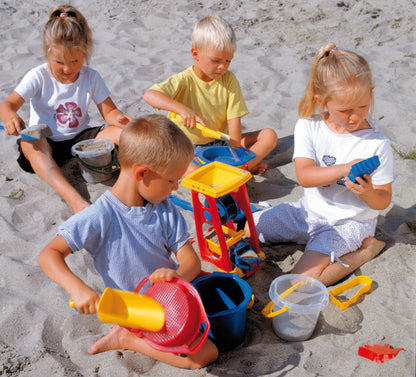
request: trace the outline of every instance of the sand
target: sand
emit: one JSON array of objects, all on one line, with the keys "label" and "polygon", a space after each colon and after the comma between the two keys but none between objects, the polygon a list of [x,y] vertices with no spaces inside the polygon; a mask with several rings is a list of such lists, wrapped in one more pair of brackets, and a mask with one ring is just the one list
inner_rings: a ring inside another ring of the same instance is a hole
[{"label": "sand", "polygon": [[[16,162],[17,154],[16,138],[1,133],[0,138],[0,346],[0,375],[41,377],[48,376],[289,376],[413,376],[415,371],[415,341],[416,161],[395,154],[395,177],[392,203],[379,217],[377,237],[387,242],[385,250],[346,279],[363,274],[373,279],[372,289],[355,304],[343,312],[331,302],[321,313],[315,332],[310,340],[299,342],[286,342],[274,335],[270,320],[263,317],[261,310],[269,302],[268,289],[274,279],[290,270],[304,250],[298,245],[261,245],[267,256],[264,268],[247,279],[255,295],[254,307],[248,310],[244,343],[236,349],[220,356],[215,363],[199,371],[183,371],[129,351],[113,351],[93,356],[87,353],[89,346],[112,328],[110,324],[101,323],[95,315],[82,315],[68,306],[69,295],[46,277],[37,264],[37,256],[45,244],[55,236],[58,225],[71,215],[71,211],[59,195],[37,177],[20,170]],[[257,1],[253,0],[195,1],[178,0],[120,1],[99,0],[91,2],[75,0],[71,3],[79,8],[89,21],[96,44],[91,66],[100,72],[111,91],[114,102],[125,112],[134,117],[154,111],[142,99],[143,94],[151,85],[191,65],[190,36],[194,22],[207,15],[219,13],[234,26],[238,40],[238,48],[230,68],[239,79],[250,113],[243,121],[244,131],[273,126],[279,137],[279,144],[266,161],[270,169],[262,176],[255,176],[246,185],[253,205],[265,200],[272,205],[301,197],[302,189],[297,182],[292,161],[294,126],[298,117],[297,106],[302,95],[315,52],[324,43],[333,41],[341,48],[354,50],[367,58],[373,70],[375,85],[375,118],[378,126],[391,140],[395,148],[404,154],[411,152],[416,146],[415,107],[416,68],[415,21],[415,2],[406,0],[328,1]],[[28,70],[44,61],[41,46],[41,31],[52,5],[50,1],[5,0],[1,3],[0,100],[4,100]],[[83,195],[94,202],[115,180],[89,185],[82,180],[77,162],[73,160],[65,166],[65,174]],[[86,253],[80,252],[68,259],[69,265],[78,275],[99,292],[104,288]],[[393,359],[379,365],[357,355],[358,346],[389,343],[393,348],[405,348]],[[183,210],[191,232],[195,236],[193,213]],[[96,109],[91,107],[92,126],[103,122]],[[189,201],[189,189],[181,187],[176,195]],[[27,120],[29,108],[26,104],[19,113]],[[213,270],[212,265],[204,263],[204,269]]]}]

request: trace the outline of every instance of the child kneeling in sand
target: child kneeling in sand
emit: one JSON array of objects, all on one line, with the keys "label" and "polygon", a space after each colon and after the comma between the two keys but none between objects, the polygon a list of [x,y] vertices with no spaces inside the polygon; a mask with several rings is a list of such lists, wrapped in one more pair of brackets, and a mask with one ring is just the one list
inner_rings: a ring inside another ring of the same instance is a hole
[{"label": "child kneeling in sand", "polygon": [[[170,281],[175,276],[191,281],[200,273],[201,263],[190,242],[185,220],[173,203],[166,199],[170,192],[178,188],[178,181],[183,175],[193,156],[193,147],[188,138],[167,118],[161,115],[149,115],[130,122],[121,133],[119,150],[120,174],[114,186],[89,207],[74,215],[59,227],[58,235],[43,249],[38,258],[40,266],[50,278],[66,290],[72,298],[78,311],[87,314],[95,313],[100,296],[76,276],[67,266],[65,258],[71,253],[84,248],[92,255],[96,269],[103,279],[106,287],[128,291],[133,291],[142,279],[149,275],[152,282]],[[197,353],[185,356],[155,350],[143,339],[138,337],[128,330],[116,325],[110,332],[91,347],[89,353],[93,354],[114,349],[127,349],[137,351],[156,359],[181,368],[200,368],[214,361],[218,355],[217,347],[208,339]],[[171,259],[172,254],[176,255],[178,265]]]},{"label": "child kneeling in sand", "polygon": [[[294,162],[299,183],[304,187],[304,196],[299,202],[283,203],[273,208],[253,214],[260,241],[281,242],[295,242],[306,245],[305,252],[291,272],[315,277],[327,285],[335,283],[377,255],[386,244],[373,238],[379,210],[386,209],[392,200],[393,156],[389,140],[367,118],[373,99],[373,87],[371,71],[365,59],[355,53],[338,49],[334,44],[327,44],[318,51],[313,64],[306,93],[299,107],[300,117],[295,128]],[[367,173],[354,184],[348,177],[352,164],[375,155],[379,157],[380,165],[371,178]],[[314,115],[316,105],[321,110],[319,115]]]},{"label": "child kneeling in sand", "polygon": [[[202,135],[201,131],[195,128],[196,121],[212,129],[229,134],[232,147],[245,147],[255,153],[256,157],[247,163],[248,169],[255,174],[261,174],[268,168],[262,161],[273,149],[277,142],[276,133],[270,128],[242,134],[241,117],[245,116],[248,112],[238,81],[234,75],[228,69],[236,49],[236,38],[232,27],[219,16],[209,16],[196,23],[192,35],[192,56],[195,64],[182,72],[171,77],[163,83],[153,85],[144,95],[144,100],[155,108],[165,110],[179,114],[184,122],[173,120],[185,133],[195,146],[204,147],[212,145],[221,145],[224,141],[215,141]],[[187,173],[198,167],[192,163]]]}]

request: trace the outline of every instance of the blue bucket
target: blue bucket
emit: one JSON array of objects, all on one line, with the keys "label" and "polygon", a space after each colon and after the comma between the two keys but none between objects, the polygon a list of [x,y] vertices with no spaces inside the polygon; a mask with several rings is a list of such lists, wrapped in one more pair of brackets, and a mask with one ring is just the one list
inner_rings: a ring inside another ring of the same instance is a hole
[{"label": "blue bucket", "polygon": [[233,148],[237,156],[237,160],[233,155],[228,146],[210,146],[208,147],[202,147],[197,150],[194,157],[193,161],[196,165],[201,166],[214,161],[218,161],[235,167],[239,167],[245,164],[256,157],[254,153],[248,149],[239,147]]},{"label": "blue bucket", "polygon": [[221,352],[227,351],[236,347],[243,341],[245,328],[247,304],[252,300],[252,290],[247,282],[234,273],[229,273],[215,272],[210,275],[199,278],[192,282],[200,295],[202,301],[207,315],[211,325],[209,336]]}]

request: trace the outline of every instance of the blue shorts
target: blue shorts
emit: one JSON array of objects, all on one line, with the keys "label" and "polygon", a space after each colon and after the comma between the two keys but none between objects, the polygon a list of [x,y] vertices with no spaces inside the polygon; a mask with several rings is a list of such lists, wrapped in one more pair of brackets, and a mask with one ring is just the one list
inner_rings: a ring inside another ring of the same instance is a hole
[{"label": "blue shorts", "polygon": [[266,210],[253,213],[254,220],[259,240],[262,242],[283,243],[288,242],[293,242],[306,245],[305,250],[315,251],[332,256],[330,261],[337,260],[343,255],[356,250],[360,248],[364,239],[375,234],[377,219],[372,219],[361,221],[350,219],[340,221],[334,225],[329,225],[325,219],[310,218],[306,210],[303,205],[303,200],[296,202],[282,203],[275,207]]}]

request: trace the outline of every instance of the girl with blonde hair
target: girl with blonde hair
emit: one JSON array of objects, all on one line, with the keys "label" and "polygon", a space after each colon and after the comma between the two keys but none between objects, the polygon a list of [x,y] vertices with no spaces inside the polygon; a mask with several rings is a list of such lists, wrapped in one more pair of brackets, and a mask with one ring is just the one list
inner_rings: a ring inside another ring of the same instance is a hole
[{"label": "girl with blonde hair", "polygon": [[[378,130],[368,116],[373,103],[373,86],[371,72],[368,64],[364,58],[352,52],[341,50],[331,43],[321,47],[315,57],[305,94],[299,105],[300,118],[295,127],[294,161],[298,180],[304,188],[304,197],[297,202],[283,203],[271,209],[253,214],[260,241],[281,242],[295,242],[306,245],[304,253],[293,269],[292,273],[304,274],[318,279],[328,286],[335,283],[377,255],[386,244],[374,238],[379,210],[387,208],[391,201],[393,174],[393,156],[389,140]],[[380,158],[380,165],[372,176],[365,174],[354,182],[348,178],[352,164],[376,155]],[[319,114],[314,113],[319,108]]]},{"label": "girl with blonde hair", "polygon": [[[0,116],[4,123],[6,134],[18,136],[20,131],[25,128],[25,121],[16,113],[26,101],[30,101],[30,116],[29,125],[47,124],[52,131],[52,135],[46,139],[30,140],[19,140],[19,155],[18,162],[22,169],[28,172],[34,172],[43,180],[55,189],[71,207],[74,212],[78,212],[90,204],[67,180],[59,168],[71,157],[71,147],[79,141],[97,137],[107,138],[117,144],[122,129],[132,118],[121,113],[110,97],[110,93],[99,73],[83,64],[89,62],[93,46],[90,28],[83,15],[74,7],[67,5],[53,9],[43,31],[43,47],[47,62],[29,71],[9,97],[0,106]],[[107,125],[93,128],[89,124],[88,106],[92,101],[96,104]]]}]

